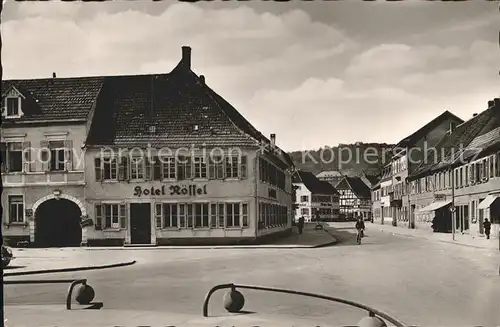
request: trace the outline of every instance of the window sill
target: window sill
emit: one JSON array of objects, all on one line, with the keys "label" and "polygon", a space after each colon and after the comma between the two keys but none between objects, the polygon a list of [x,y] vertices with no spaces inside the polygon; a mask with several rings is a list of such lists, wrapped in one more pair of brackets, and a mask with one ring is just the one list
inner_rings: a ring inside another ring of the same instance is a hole
[{"label": "window sill", "polygon": [[16,226],[28,227],[28,223],[26,222],[9,222],[4,224],[6,225],[5,226],[9,227]]},{"label": "window sill", "polygon": [[2,174],[7,175],[22,175],[26,173],[22,171],[16,172],[18,171],[14,172],[10,172],[11,171],[7,172],[2,172]]},{"label": "window sill", "polygon": [[101,230],[104,232],[118,232],[126,230],[123,228],[124,229],[120,228],[106,228]]},{"label": "window sill", "polygon": [[118,180],[102,180],[101,183],[112,184],[121,182]]}]

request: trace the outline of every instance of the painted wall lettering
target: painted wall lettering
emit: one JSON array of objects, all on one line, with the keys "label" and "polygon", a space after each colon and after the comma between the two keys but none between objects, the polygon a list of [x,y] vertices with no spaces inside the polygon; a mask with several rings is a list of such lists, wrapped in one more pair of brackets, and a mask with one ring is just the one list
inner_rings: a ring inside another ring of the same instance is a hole
[{"label": "painted wall lettering", "polygon": [[151,195],[158,196],[163,196],[167,195],[176,196],[180,195],[181,196],[190,196],[207,195],[207,185],[200,186],[194,185],[172,185],[168,187],[168,193],[165,184],[161,188],[157,188],[153,187],[149,188],[144,188],[140,186],[134,187],[134,196],[140,197],[141,196],[147,196]]}]

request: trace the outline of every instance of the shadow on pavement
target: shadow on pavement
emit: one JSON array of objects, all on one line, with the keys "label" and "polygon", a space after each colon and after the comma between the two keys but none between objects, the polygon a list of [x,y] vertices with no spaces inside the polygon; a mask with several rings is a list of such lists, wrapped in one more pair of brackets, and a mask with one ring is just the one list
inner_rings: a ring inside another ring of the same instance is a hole
[{"label": "shadow on pavement", "polygon": [[8,266],[3,268],[4,270],[15,269],[24,268],[27,266]]},{"label": "shadow on pavement", "polygon": [[[336,238],[338,242],[335,246],[359,246],[356,241],[357,234],[354,232],[349,232],[345,230],[356,230],[353,228],[328,228],[328,232]],[[363,239],[364,240],[370,236],[366,235]],[[363,242],[363,240],[361,244],[362,246]]]}]

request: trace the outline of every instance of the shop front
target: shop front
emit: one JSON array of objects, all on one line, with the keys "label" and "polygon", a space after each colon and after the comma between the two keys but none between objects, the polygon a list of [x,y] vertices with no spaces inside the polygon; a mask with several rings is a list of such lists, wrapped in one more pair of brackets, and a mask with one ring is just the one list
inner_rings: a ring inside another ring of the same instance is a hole
[{"label": "shop front", "polygon": [[87,202],[89,213],[94,219],[93,226],[87,227],[88,232],[87,245],[96,245],[149,244],[153,245],[178,244],[239,242],[254,239],[256,235],[256,212],[254,190],[249,180],[239,181],[209,181],[159,182],[153,181],[140,183],[105,183],[93,185],[87,193]]}]

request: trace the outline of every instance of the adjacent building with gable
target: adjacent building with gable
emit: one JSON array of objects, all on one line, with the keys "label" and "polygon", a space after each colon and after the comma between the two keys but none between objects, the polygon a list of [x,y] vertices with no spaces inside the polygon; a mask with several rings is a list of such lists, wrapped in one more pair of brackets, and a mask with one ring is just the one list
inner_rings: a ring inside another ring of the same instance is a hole
[{"label": "adjacent building with gable", "polygon": [[354,177],[344,176],[341,181],[337,184],[336,188],[340,195],[340,216],[348,219],[352,219],[361,216],[365,220],[371,219],[371,193],[370,189],[360,177]]},{"label": "adjacent building with gable", "polygon": [[3,191],[2,204],[4,213],[3,224],[3,234],[9,245],[15,245],[19,242],[32,243],[38,246],[80,246],[82,232],[79,222],[87,213],[85,202],[85,184],[84,161],[82,148],[87,135],[95,108],[95,103],[101,89],[103,77],[69,78],[57,78],[54,73],[53,78],[25,80],[12,80],[2,81],[2,111],[1,146]]},{"label": "adjacent building with gable", "polygon": [[305,221],[313,221],[319,213],[321,221],[333,221],[339,219],[339,192],[328,182],[319,180],[315,175],[309,172],[298,170],[293,176],[293,183],[296,190],[296,197],[298,206],[294,216],[297,221],[300,217],[304,217]]},{"label": "adjacent building with gable", "polygon": [[492,236],[497,237],[499,229],[500,217],[500,168],[500,99],[488,100],[488,109],[474,116],[456,127],[452,132],[445,135],[436,146],[436,151],[428,152],[427,160],[418,167],[409,177],[409,190],[410,200],[415,211],[415,222],[416,228],[432,230],[439,232],[452,232],[452,217],[455,217],[455,224],[457,232],[474,236],[484,236],[483,222],[487,218],[492,222]]}]

